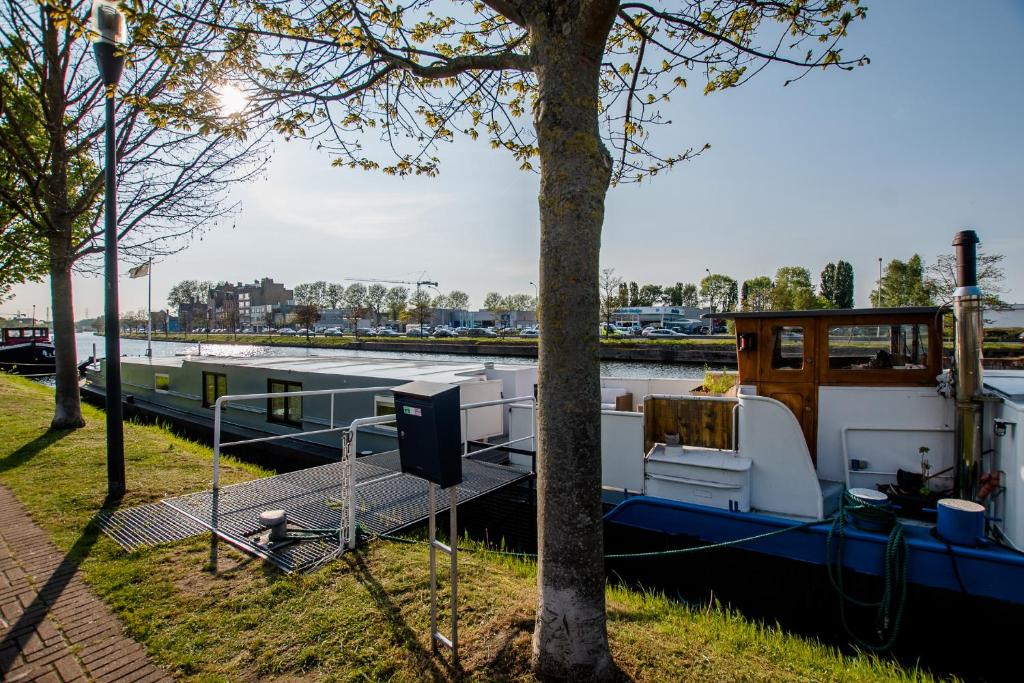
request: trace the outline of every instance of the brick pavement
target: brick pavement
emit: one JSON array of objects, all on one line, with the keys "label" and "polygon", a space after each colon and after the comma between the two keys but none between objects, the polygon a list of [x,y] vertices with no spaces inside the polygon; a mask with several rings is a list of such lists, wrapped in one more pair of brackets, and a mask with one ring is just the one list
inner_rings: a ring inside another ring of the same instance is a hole
[{"label": "brick pavement", "polygon": [[[57,548],[31,519],[21,504],[7,488],[0,484],[0,681],[68,682],[73,681],[116,681],[145,683],[172,680],[170,675],[150,662],[142,646],[125,635],[118,619],[76,573],[77,565]],[[95,536],[83,536],[76,545],[82,551],[95,540]]]}]

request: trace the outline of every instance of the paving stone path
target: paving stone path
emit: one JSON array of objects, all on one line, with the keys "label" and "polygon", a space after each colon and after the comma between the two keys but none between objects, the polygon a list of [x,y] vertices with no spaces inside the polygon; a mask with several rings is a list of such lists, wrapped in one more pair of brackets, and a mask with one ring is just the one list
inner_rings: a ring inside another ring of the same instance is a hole
[{"label": "paving stone path", "polygon": [[9,490],[0,484],[0,682],[37,681],[43,682],[98,681],[148,682],[173,680],[170,675],[150,662],[142,646],[127,636],[117,618],[76,573],[77,566],[48,539]]}]

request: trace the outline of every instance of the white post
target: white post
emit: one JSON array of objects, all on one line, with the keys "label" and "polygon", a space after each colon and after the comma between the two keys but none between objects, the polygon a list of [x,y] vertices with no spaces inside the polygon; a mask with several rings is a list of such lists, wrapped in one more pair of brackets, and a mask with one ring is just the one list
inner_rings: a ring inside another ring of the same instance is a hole
[{"label": "white post", "polygon": [[152,349],[151,345],[152,337],[152,310],[151,305],[152,283],[152,257],[149,258],[148,265],[148,283],[147,306],[147,357],[152,358]]},{"label": "white post", "polygon": [[458,619],[457,606],[457,586],[458,582],[457,553],[458,532],[457,527],[457,485],[452,485],[449,490],[450,494],[449,512],[450,520],[450,590],[452,667],[457,667],[458,661],[458,646],[457,623]]},{"label": "white post", "polygon": [[427,481],[428,493],[429,560],[430,580],[430,612],[431,650],[432,654],[437,654],[437,615],[436,594],[437,590],[436,573],[436,522],[435,483]]},{"label": "white post", "polygon": [[219,397],[215,402],[213,452],[213,474],[212,489],[210,567],[212,572],[217,573],[217,547],[219,488],[219,461],[221,442],[221,418],[223,397]]}]

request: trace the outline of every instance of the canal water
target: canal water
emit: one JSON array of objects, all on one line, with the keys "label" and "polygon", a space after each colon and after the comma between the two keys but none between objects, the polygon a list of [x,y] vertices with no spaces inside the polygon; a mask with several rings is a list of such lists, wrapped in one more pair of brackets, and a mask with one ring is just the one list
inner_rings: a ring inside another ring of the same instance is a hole
[{"label": "canal water", "polygon": [[[250,357],[309,356],[369,357],[453,361],[462,363],[491,361],[508,364],[534,364],[537,360],[530,358],[499,356],[469,356],[457,354],[397,352],[319,348],[277,347],[241,343],[233,344],[212,344],[159,341],[154,337],[153,346],[153,357],[162,357],[200,353],[205,356]],[[697,378],[703,377],[704,365],[615,361],[601,361],[601,375],[607,377],[652,377]],[[76,334],[79,363],[89,358],[95,351],[98,357],[104,357],[104,338],[89,332]],[[121,354],[128,356],[145,356],[147,343],[143,340],[121,338]]]}]

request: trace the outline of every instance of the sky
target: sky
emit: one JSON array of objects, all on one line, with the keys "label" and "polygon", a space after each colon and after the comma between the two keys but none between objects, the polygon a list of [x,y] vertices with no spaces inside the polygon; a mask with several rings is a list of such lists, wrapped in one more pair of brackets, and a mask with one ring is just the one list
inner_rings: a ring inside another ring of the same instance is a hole
[{"label": "sky", "polygon": [[[673,122],[656,133],[664,151],[711,143],[705,155],[641,183],[610,189],[602,240],[602,264],[626,279],[644,283],[698,282],[707,268],[742,281],[792,264],[809,268],[815,283],[826,262],[844,259],[854,265],[856,304],[865,306],[878,274],[878,258],[904,260],[917,252],[927,261],[950,251],[953,234],[966,227],[978,231],[984,252],[1005,254],[1005,300],[1024,303],[1024,218],[1020,209],[1024,190],[1024,72],[1018,67],[1024,36],[1024,3],[1014,0],[963,3],[952,0],[867,1],[868,20],[854,24],[844,48],[846,57],[867,53],[872,64],[851,72],[817,71],[784,88],[793,70],[773,65],[742,87],[705,96],[694,74],[689,89],[674,97],[666,116]],[[531,293],[537,276],[539,247],[538,175],[520,171],[512,157],[481,142],[463,140],[442,148],[440,177],[404,179],[330,166],[330,158],[302,141],[274,141],[274,156],[264,178],[233,191],[242,208],[233,225],[219,226],[153,267],[153,308],[164,307],[168,288],[181,279],[252,281],[267,275],[290,286],[318,279],[367,278],[438,281],[441,291],[464,290],[479,307],[487,291]],[[29,313],[34,304],[41,318],[49,304],[48,282],[17,287],[14,300],[0,303],[0,314]],[[75,276],[75,317],[92,317],[102,312],[102,281],[96,277]],[[121,311],[146,308],[146,280],[125,280],[121,263]]]}]

